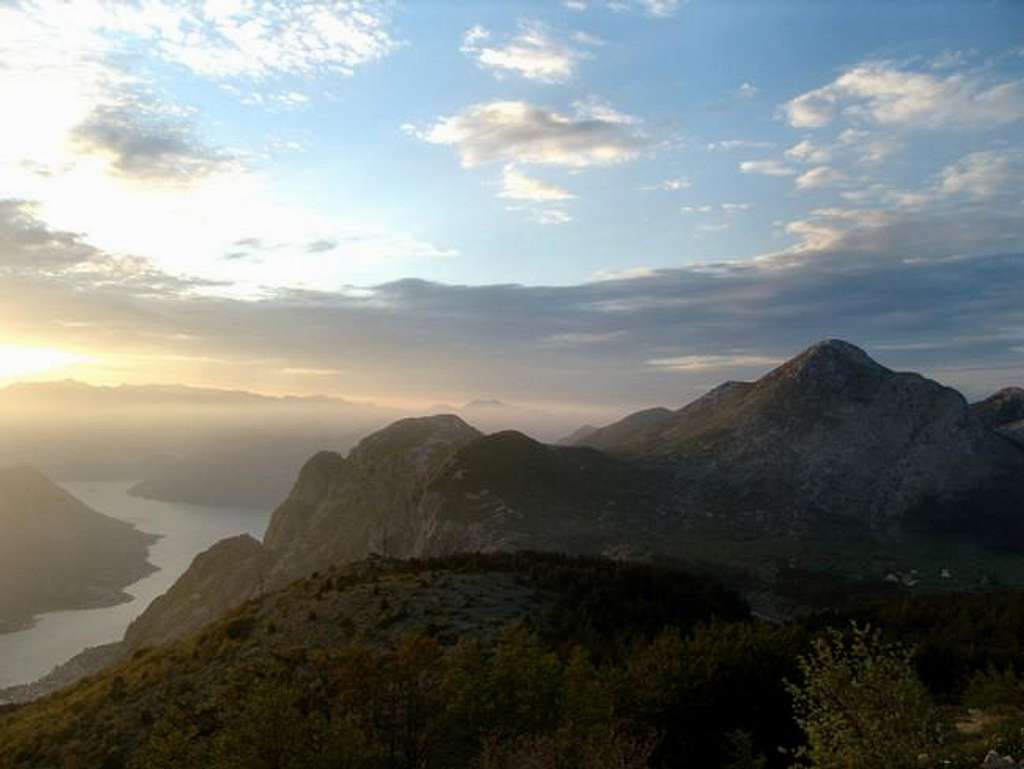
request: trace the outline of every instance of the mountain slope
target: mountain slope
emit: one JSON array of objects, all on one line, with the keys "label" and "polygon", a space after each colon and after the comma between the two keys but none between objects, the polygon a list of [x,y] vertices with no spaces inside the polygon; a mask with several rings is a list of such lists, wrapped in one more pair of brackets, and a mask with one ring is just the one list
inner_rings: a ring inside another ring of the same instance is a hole
[{"label": "mountain slope", "polygon": [[151,572],[153,568],[146,560],[148,547],[156,538],[138,531],[130,525],[103,515],[86,506],[30,467],[0,469],[0,630],[12,629],[30,621],[34,615],[55,610],[108,606],[128,600],[122,589]]},{"label": "mountain slope", "polygon": [[980,420],[998,432],[1024,447],[1024,388],[1014,387],[1002,389],[983,401],[972,404],[971,410]]},{"label": "mountain slope", "polygon": [[[812,347],[754,383],[728,383],[676,412],[661,415],[641,431],[627,429],[646,411],[605,428],[584,439],[583,443],[623,455],[672,467],[674,506],[724,517],[745,528],[757,527],[771,533],[826,532],[837,524],[882,534],[897,532],[909,511],[955,498],[1024,471],[1024,455],[995,434],[972,413],[958,392],[915,374],[895,373],[875,362],[860,349],[839,340],[829,340]],[[1019,517],[1021,506],[1006,513]]]}]

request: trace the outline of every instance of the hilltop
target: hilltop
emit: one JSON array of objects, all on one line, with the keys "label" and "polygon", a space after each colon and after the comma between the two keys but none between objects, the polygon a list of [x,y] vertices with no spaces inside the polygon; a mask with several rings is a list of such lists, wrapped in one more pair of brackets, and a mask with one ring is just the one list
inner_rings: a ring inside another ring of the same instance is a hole
[{"label": "hilltop", "polygon": [[30,623],[35,615],[58,610],[94,608],[113,605],[130,599],[122,589],[154,570],[147,560],[148,547],[157,537],[140,532],[130,525],[103,515],[91,509],[31,467],[0,469],[0,575],[0,632],[18,629]]}]

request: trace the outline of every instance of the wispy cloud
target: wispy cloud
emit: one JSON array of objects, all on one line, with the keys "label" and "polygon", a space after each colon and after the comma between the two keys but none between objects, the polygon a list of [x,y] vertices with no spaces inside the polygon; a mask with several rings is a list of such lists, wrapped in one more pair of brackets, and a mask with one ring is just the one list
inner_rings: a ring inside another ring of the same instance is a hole
[{"label": "wispy cloud", "polygon": [[832,186],[846,179],[846,174],[830,166],[822,165],[811,169],[798,176],[795,182],[796,188],[801,190],[816,189]]},{"label": "wispy cloud", "polygon": [[674,15],[686,0],[606,0],[606,6],[610,9],[617,12],[640,11],[654,18],[666,18]]},{"label": "wispy cloud", "polygon": [[542,23],[530,20],[519,22],[519,31],[516,36],[501,44],[488,44],[493,34],[483,26],[475,26],[465,33],[461,51],[476,59],[478,66],[491,71],[498,76],[514,73],[531,80],[548,83],[564,83],[575,75],[578,63],[590,55],[556,39]]},{"label": "wispy cloud", "polygon": [[543,202],[562,201],[569,200],[575,197],[570,191],[553,183],[529,176],[520,171],[513,166],[506,166],[503,170],[501,197],[520,201]]},{"label": "wispy cloud", "polygon": [[773,146],[772,142],[761,140],[739,139],[730,139],[706,143],[705,148],[710,151],[732,151],[742,149],[760,149],[769,148]]},{"label": "wispy cloud", "polygon": [[686,372],[717,371],[744,368],[764,369],[775,366],[781,363],[782,359],[768,356],[737,353],[724,355],[687,355],[675,357],[654,359],[646,361],[647,365],[654,366],[660,368]]},{"label": "wispy cloud", "polygon": [[774,176],[778,177],[795,175],[795,171],[776,160],[766,159],[768,160],[744,161],[739,164],[739,168],[742,173]]},{"label": "wispy cloud", "polygon": [[562,209],[544,209],[536,212],[535,217],[537,222],[544,225],[551,225],[566,224],[573,221],[573,217],[569,213]]},{"label": "wispy cloud", "polygon": [[656,184],[643,187],[642,189],[647,190],[678,191],[692,187],[690,180],[685,177],[674,177],[662,181]]}]

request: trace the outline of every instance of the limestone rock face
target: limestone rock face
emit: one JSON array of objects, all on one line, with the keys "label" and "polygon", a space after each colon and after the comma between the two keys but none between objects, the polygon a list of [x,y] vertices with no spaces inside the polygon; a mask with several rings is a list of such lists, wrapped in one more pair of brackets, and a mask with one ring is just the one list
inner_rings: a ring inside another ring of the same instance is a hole
[{"label": "limestone rock face", "polygon": [[271,562],[269,555],[257,540],[247,534],[222,540],[196,557],[184,575],[164,594],[155,599],[139,617],[131,623],[125,634],[123,650],[129,652],[144,646],[162,643],[187,635],[247,600],[258,596],[265,590],[267,573]]},{"label": "limestone rock face", "polygon": [[373,553],[389,556],[413,554],[422,535],[422,521],[417,508],[423,488],[461,447],[482,437],[481,433],[453,414],[401,420],[363,440],[346,458],[330,454],[318,454],[303,469],[292,495],[275,511],[264,542],[275,561],[272,578],[276,585],[333,563],[357,560]]}]

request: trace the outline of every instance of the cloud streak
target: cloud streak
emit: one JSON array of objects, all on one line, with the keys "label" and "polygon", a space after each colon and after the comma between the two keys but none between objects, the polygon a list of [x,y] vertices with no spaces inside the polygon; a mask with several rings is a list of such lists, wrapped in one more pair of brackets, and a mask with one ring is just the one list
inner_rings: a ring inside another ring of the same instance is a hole
[{"label": "cloud streak", "polygon": [[[99,264],[107,258],[70,233],[50,233],[19,205],[8,205],[3,242],[27,243],[29,257],[56,265],[53,276],[27,270],[10,273],[0,284],[0,323],[55,347],[103,351],[111,357],[145,356],[148,379],[175,378],[185,358],[221,361],[205,367],[206,379],[236,381],[252,368],[246,361],[267,361],[265,387],[294,386],[294,380],[274,380],[283,369],[317,370],[316,388],[385,400],[490,395],[522,401],[571,403],[623,409],[654,403],[678,405],[725,378],[750,378],[820,337],[841,336],[864,345],[889,365],[937,373],[977,395],[1024,372],[1024,360],[1013,348],[1024,346],[1024,310],[1018,298],[1024,275],[1024,255],[959,257],[964,248],[979,253],[998,242],[997,233],[1021,238],[1019,216],[991,220],[985,234],[940,216],[824,210],[811,220],[831,235],[806,231],[800,248],[754,259],[651,271],[568,286],[454,285],[412,279],[336,292],[278,289],[257,302],[196,295],[138,263],[136,273],[98,278],[77,268],[83,262]],[[73,325],[58,325],[53,318],[74,318]]]}]

